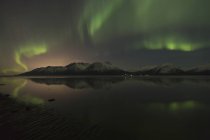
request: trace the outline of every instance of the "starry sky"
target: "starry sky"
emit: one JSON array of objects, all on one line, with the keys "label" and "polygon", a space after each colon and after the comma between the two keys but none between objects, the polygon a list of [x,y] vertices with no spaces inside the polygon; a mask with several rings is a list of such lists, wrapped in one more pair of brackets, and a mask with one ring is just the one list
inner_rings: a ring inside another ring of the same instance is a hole
[{"label": "starry sky", "polygon": [[187,67],[210,63],[210,12],[209,8],[210,0],[0,0],[0,74],[8,74],[19,73],[39,67],[48,66],[66,65],[73,62],[85,62],[108,61],[118,66],[128,70],[133,70],[145,65],[153,65],[167,63],[172,63],[181,66]]}]

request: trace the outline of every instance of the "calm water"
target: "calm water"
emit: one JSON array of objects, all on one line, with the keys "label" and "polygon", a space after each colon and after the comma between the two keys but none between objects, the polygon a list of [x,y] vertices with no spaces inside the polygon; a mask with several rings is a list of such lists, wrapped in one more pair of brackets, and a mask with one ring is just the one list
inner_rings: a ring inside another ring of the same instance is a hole
[{"label": "calm water", "polygon": [[[0,86],[0,92],[3,94],[11,94],[11,97],[20,102],[39,106],[41,105],[45,105],[59,113],[64,117],[68,118],[68,116],[73,115],[79,120],[100,126],[106,134],[100,139],[124,139],[141,140],[139,139],[150,140],[158,139],[183,140],[193,139],[200,140],[209,140],[210,136],[210,77],[136,77],[132,78],[116,77],[79,77],[57,78],[42,77],[38,78],[0,78],[0,84],[5,84],[4,86]],[[55,99],[55,102],[48,102],[49,99]]]}]

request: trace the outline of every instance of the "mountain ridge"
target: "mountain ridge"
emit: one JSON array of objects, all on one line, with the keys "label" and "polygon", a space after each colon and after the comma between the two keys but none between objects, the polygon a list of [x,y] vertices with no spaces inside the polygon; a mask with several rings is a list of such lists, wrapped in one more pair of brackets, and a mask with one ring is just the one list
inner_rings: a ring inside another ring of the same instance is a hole
[{"label": "mountain ridge", "polygon": [[20,76],[57,76],[62,75],[62,76],[83,75],[122,75],[126,76],[139,75],[210,75],[210,64],[206,65],[197,66],[193,68],[185,70],[180,67],[177,66],[172,64],[164,64],[152,66],[145,66],[134,72],[130,72],[119,68],[110,63],[105,62],[105,63],[98,62],[92,63],[85,63],[79,62],[81,63],[72,63],[68,65],[64,66],[49,66],[45,67],[37,68],[31,71],[20,74]]},{"label": "mountain ridge", "polygon": [[128,72],[119,68],[115,66],[110,63],[104,63],[96,62],[94,63],[72,63],[66,66],[49,66],[45,67],[37,68],[31,71],[20,74],[20,75],[25,76],[42,76],[59,75],[121,75]]}]

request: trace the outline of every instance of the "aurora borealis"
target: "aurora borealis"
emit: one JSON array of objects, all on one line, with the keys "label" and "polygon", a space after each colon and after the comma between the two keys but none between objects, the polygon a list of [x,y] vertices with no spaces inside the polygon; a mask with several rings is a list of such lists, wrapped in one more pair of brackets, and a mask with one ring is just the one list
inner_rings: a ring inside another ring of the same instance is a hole
[{"label": "aurora borealis", "polygon": [[44,45],[33,45],[35,46],[31,45],[32,46],[28,45],[30,46],[22,47],[18,50],[15,53],[15,62],[22,67],[22,70],[23,68],[26,72],[28,69],[27,65],[23,63],[21,59],[23,55],[24,56],[27,56],[28,58],[38,55],[43,54],[47,52],[47,47]]},{"label": "aurora borealis", "polygon": [[50,65],[66,65],[72,62],[83,61],[83,62],[104,61],[109,61],[126,69],[135,69],[145,65],[151,65],[165,63],[174,63],[179,65],[190,66],[209,63],[210,58],[209,54],[210,50],[210,19],[209,8],[210,2],[207,0],[43,0],[32,0],[28,1],[24,0],[1,0],[0,5],[0,74],[18,73],[38,67]]}]

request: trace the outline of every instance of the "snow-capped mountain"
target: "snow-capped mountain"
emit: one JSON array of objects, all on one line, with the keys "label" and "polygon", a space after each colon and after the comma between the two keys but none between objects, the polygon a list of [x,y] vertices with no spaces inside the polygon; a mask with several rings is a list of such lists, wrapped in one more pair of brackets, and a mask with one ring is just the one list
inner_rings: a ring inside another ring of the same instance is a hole
[{"label": "snow-capped mountain", "polygon": [[68,71],[80,72],[85,70],[89,65],[90,67],[90,64],[88,63],[72,63],[66,66],[66,67]]},{"label": "snow-capped mountain", "polygon": [[196,67],[189,70],[184,70],[172,64],[165,64],[153,66],[148,66],[142,67],[139,71],[133,72],[131,72],[125,71],[115,66],[110,63],[102,63],[96,62],[98,63],[91,63],[93,64],[85,63],[73,63],[66,66],[51,66],[39,68],[32,70],[32,71],[21,74],[19,75],[28,76],[41,76],[60,75],[109,75],[126,75],[124,76],[133,75],[210,75],[210,65],[205,65]]},{"label": "snow-capped mountain", "polygon": [[39,76],[46,75],[120,75],[124,73],[124,71],[109,63],[95,63],[91,64],[85,63],[73,63],[63,67],[62,66],[56,67],[58,66],[51,66],[39,68],[32,70],[32,71],[21,74],[22,75],[30,76],[34,76],[41,75]]},{"label": "snow-capped mountain", "polygon": [[203,65],[195,67],[187,71],[187,73],[194,75],[209,75],[210,73],[210,64],[206,65]]},{"label": "snow-capped mountain", "polygon": [[148,66],[141,68],[139,72],[137,73],[141,74],[156,75],[177,75],[184,74],[184,71],[180,68],[172,64],[161,64],[163,65],[152,66]]}]

